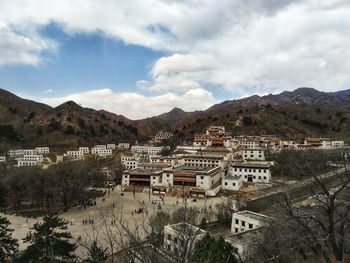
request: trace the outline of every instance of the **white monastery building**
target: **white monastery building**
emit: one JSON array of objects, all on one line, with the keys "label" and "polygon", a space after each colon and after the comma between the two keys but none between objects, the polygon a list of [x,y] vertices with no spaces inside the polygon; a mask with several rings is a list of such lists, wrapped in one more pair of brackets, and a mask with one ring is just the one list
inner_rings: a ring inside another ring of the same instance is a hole
[{"label": "white monastery building", "polygon": [[264,151],[261,149],[244,149],[243,152],[242,156],[244,161],[249,160],[254,160],[263,161],[265,160]]},{"label": "white monastery building", "polygon": [[194,248],[196,243],[201,240],[205,236],[207,232],[204,230],[190,224],[183,222],[171,225],[164,226],[164,249],[176,255],[180,254],[185,255],[190,254]]},{"label": "white monastery building", "polygon": [[67,156],[70,158],[83,158],[84,156],[84,152],[79,150],[80,151],[67,151]]},{"label": "white monastery building", "polygon": [[84,154],[88,154],[90,152],[89,147],[79,147],[79,151],[83,152]]},{"label": "white monastery building", "polygon": [[232,165],[232,174],[235,175],[242,176],[244,181],[244,182],[263,183],[269,183],[271,179],[271,174],[270,170],[269,165],[261,164],[246,164],[241,163],[237,164]]},{"label": "white monastery building", "polygon": [[49,151],[49,147],[36,147],[35,149],[37,154],[49,154],[50,150]]}]

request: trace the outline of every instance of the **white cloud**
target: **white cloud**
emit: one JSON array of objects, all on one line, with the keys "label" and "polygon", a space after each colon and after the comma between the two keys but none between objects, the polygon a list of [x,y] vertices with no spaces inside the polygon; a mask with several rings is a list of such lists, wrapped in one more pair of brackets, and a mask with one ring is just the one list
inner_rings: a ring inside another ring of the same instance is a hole
[{"label": "white cloud", "polygon": [[41,101],[54,107],[59,105],[64,102],[72,100],[84,107],[88,107],[96,109],[102,109],[120,114],[132,119],[139,119],[158,115],[169,111],[175,107],[179,107],[186,111],[203,110],[209,107],[215,103],[215,100],[210,92],[199,88],[188,90],[188,91],[180,95],[170,92],[155,96],[146,96],[136,93],[131,93],[127,92],[123,93],[115,93],[109,89],[105,89],[93,90],[85,92],[72,94],[64,97],[52,98],[45,98]]},{"label": "white cloud", "polygon": [[12,30],[9,26],[4,23],[0,22],[0,65],[5,64],[30,64],[34,65],[38,64],[40,55],[43,51],[48,49],[53,50],[55,49],[55,45],[53,42],[39,37],[34,34],[32,36],[28,37]]},{"label": "white cloud", "polygon": [[[98,0],[51,0],[49,9],[45,0],[8,0],[0,1],[0,18],[12,30],[8,33],[16,40],[7,44],[6,36],[0,37],[0,42],[5,43],[0,51],[0,63],[8,63],[19,62],[36,64],[40,57],[41,52],[47,48],[45,39],[40,38],[38,33],[41,28],[53,22],[58,24],[69,34],[80,32],[91,33],[98,32],[126,43],[139,45],[158,50],[165,50],[169,55],[158,60],[154,65],[150,73],[150,80],[136,82],[138,87],[162,94],[174,94],[178,97],[193,89],[200,90],[212,85],[221,87],[231,92],[238,97],[246,94],[274,92],[293,89],[302,86],[309,86],[328,91],[348,88],[350,84],[350,38],[348,37],[350,28],[350,2],[342,0],[290,0],[286,1],[266,0],[209,0],[205,1],[191,0],[176,0],[172,1],[156,0],[107,0],[102,2]],[[27,36],[28,40],[21,39],[16,31]]]},{"label": "white cloud", "polygon": [[43,93],[47,94],[50,93],[54,93],[54,90],[52,89],[46,89],[48,90],[44,90]]}]

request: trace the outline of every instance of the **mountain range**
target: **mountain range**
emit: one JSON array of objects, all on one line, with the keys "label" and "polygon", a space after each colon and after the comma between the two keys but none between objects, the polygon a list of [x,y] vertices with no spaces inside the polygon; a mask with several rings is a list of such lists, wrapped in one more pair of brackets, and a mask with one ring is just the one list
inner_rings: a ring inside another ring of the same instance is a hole
[{"label": "mountain range", "polygon": [[350,90],[327,93],[310,88],[299,88],[293,91],[286,91],[276,95],[258,96],[256,95],[242,99],[225,101],[215,105],[203,111],[187,112],[177,108],[157,116],[140,120],[131,120],[123,116],[102,110],[96,110],[82,107],[73,101],[68,101],[54,108],[44,104],[21,98],[5,90],[0,89],[0,151],[12,147],[30,147],[40,145],[47,145],[57,148],[70,148],[82,145],[90,146],[94,144],[128,141],[132,143],[136,141],[141,142],[149,140],[160,130],[170,131],[174,134],[173,143],[192,140],[194,135],[203,132],[208,125],[225,125],[227,129],[236,135],[243,134],[273,134],[288,139],[300,140],[307,136],[325,136],[350,142]]}]

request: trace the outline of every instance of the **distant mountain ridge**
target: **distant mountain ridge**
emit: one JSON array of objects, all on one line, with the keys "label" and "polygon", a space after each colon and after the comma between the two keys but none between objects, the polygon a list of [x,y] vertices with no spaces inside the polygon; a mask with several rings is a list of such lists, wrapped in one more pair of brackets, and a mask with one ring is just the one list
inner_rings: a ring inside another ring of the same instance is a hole
[{"label": "distant mountain ridge", "polygon": [[227,129],[236,134],[244,133],[248,134],[273,133],[280,136],[300,139],[304,136],[320,135],[346,139],[350,138],[350,89],[336,92],[323,92],[310,88],[300,88],[293,91],[286,91],[279,94],[262,96],[256,95],[241,99],[224,101],[211,107],[204,111],[186,112],[179,108],[175,108],[168,112],[160,115],[140,120],[131,120],[123,116],[101,110],[96,110],[82,107],[73,101],[66,102],[54,108],[44,104],[21,98],[0,88],[0,149],[15,145],[52,145],[59,148],[72,147],[102,143],[122,141],[132,142],[149,140],[160,130],[166,130],[174,133],[174,140],[181,141],[190,141],[193,136],[204,130],[207,125],[225,125]]}]

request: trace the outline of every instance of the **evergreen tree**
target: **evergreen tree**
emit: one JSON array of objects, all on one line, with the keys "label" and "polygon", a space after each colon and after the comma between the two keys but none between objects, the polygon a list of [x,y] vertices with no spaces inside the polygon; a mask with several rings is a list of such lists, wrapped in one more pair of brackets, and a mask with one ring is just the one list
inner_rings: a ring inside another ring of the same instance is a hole
[{"label": "evergreen tree", "polygon": [[76,245],[71,242],[72,237],[70,232],[66,231],[68,222],[61,218],[57,216],[53,216],[45,216],[42,223],[36,223],[32,229],[34,233],[27,236],[24,240],[25,242],[29,242],[30,244],[23,254],[19,260],[19,262],[34,263],[51,263],[53,262],[58,263],[62,263],[75,262],[76,258],[74,253],[76,249]]},{"label": "evergreen tree", "polygon": [[8,228],[10,224],[10,223],[7,218],[3,217],[0,216],[0,262],[11,262],[11,260],[14,256],[18,250],[17,251],[18,245],[18,241],[12,237],[12,234],[13,230]]},{"label": "evergreen tree", "polygon": [[196,243],[194,251],[191,262],[200,263],[236,263],[237,261],[233,253],[234,249],[229,243],[225,242],[223,236],[216,240],[208,234],[204,238]]},{"label": "evergreen tree", "polygon": [[[6,190],[2,182],[0,181],[0,207],[4,207],[5,206],[5,202]],[[1,171],[1,166],[0,169]],[[0,179],[1,180],[1,177]]]},{"label": "evergreen tree", "polygon": [[107,262],[108,256],[107,252],[107,248],[105,248],[99,247],[96,241],[94,241],[89,249],[88,254],[89,257],[83,262],[90,263],[102,263]]}]

